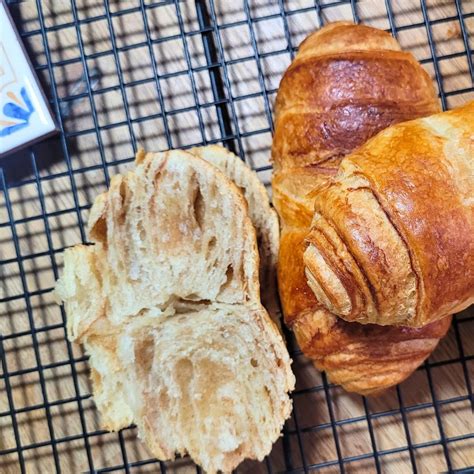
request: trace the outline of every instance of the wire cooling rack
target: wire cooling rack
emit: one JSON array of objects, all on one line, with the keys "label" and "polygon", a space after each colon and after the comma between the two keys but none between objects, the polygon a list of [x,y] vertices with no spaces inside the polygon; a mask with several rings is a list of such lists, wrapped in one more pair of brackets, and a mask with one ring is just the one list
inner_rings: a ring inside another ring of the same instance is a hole
[{"label": "wire cooling rack", "polygon": [[[187,457],[174,462],[157,462],[137,439],[134,427],[115,433],[103,432],[92,400],[86,358],[79,348],[66,340],[64,311],[54,303],[51,290],[62,266],[62,249],[86,239],[84,223],[95,195],[106,188],[110,176],[128,168],[138,147],[156,150],[220,142],[247,161],[267,185],[271,176],[270,155],[273,105],[279,81],[301,40],[324,22],[345,19],[359,21],[390,31],[405,49],[412,51],[432,76],[444,108],[450,108],[474,98],[472,40],[474,29],[474,0],[251,1],[150,2],[146,1],[54,0],[48,1],[9,2],[9,7],[56,116],[60,133],[55,137],[0,161],[0,354],[0,473],[160,472],[200,472]],[[451,330],[430,359],[408,381],[380,397],[368,399],[347,393],[327,382],[289,340],[297,379],[293,415],[269,457],[262,463],[247,460],[237,471],[250,473],[307,472],[318,469],[328,472],[474,472],[474,430],[472,381],[474,377],[474,313],[469,310],[455,317]]]}]

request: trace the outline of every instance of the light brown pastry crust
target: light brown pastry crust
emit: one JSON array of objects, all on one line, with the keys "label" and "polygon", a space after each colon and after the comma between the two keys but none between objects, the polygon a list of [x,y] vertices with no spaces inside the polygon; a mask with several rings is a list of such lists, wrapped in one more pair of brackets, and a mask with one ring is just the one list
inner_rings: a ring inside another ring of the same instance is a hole
[{"label": "light brown pastry crust", "polygon": [[[311,358],[319,369],[326,371],[330,380],[341,385],[347,390],[365,394],[377,393],[404,380],[425,360],[448,329],[450,317],[434,326],[421,329],[394,328],[369,325],[362,330],[360,325],[340,320],[321,306],[308,284],[304,270],[303,255],[307,245],[305,239],[309,231],[314,212],[314,195],[336,175],[342,157],[364,143],[368,139],[389,125],[438,112],[439,106],[433,86],[427,74],[410,54],[402,52],[397,42],[385,32],[367,26],[338,22],[326,26],[306,39],[282,80],[277,96],[275,130],[272,152],[274,162],[273,199],[282,226],[278,270],[279,289],[286,324],[293,330],[304,353]],[[389,356],[401,347],[407,347],[410,357],[399,357],[397,364]]]}]

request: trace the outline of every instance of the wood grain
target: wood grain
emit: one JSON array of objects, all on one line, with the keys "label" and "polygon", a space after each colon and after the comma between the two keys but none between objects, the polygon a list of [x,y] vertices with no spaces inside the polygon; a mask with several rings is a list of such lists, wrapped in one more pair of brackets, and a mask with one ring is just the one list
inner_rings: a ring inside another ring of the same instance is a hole
[{"label": "wood grain", "polygon": [[[100,419],[91,398],[87,363],[79,347],[66,344],[62,314],[50,291],[61,266],[61,249],[81,241],[80,226],[87,220],[88,209],[97,193],[106,189],[108,177],[129,167],[138,145],[152,151],[216,141],[222,137],[201,35],[187,34],[185,44],[178,36],[181,26],[188,34],[200,29],[193,1],[175,5],[148,6],[145,20],[138,1],[114,1],[76,0],[78,25],[68,2],[53,0],[39,2],[48,32],[42,37],[36,2],[22,2],[10,8],[23,32],[31,32],[25,42],[49,98],[53,80],[62,107],[61,122],[65,135],[34,147],[34,156],[24,152],[15,157],[15,163],[1,163],[10,187],[0,195],[0,247],[1,273],[0,296],[0,327],[4,352],[0,389],[0,451],[17,447],[11,416],[16,418],[27,473],[56,473],[55,456],[63,473],[90,472],[87,449],[95,470],[114,467],[124,473],[121,443],[132,473],[159,472],[178,473],[197,472],[188,458],[159,465],[136,437],[136,429],[125,429],[121,434],[100,432]],[[324,472],[339,472],[338,454],[351,459],[344,464],[346,472],[376,472],[374,449],[385,452],[377,458],[382,473],[411,472],[407,435],[416,447],[411,453],[421,474],[448,471],[437,417],[441,421],[452,470],[474,465],[474,419],[465,376],[474,382],[474,312],[470,309],[459,317],[426,366],[399,387],[368,401],[326,384],[308,360],[296,352],[293,358],[297,382],[292,419],[287,423],[287,436],[276,443],[268,461],[274,473],[292,467],[297,473],[314,464],[327,463]],[[324,22],[353,18],[351,4],[322,0],[320,17],[309,0],[284,1],[286,15],[282,17],[277,1],[249,1],[248,11],[253,20],[249,23],[244,2],[217,1],[211,12],[220,27],[212,32],[222,47],[224,85],[238,151],[268,185],[269,181],[272,109],[280,77],[290,62],[292,52],[306,35]],[[426,0],[436,55],[443,58],[434,62],[418,1],[393,0],[389,3],[401,45],[414,53],[434,79],[436,67],[443,77],[439,84],[450,108],[474,98],[465,47],[453,0]],[[390,29],[385,0],[361,0],[356,3],[360,20],[376,27]],[[0,456],[0,472],[20,473],[17,451]],[[267,464],[247,461],[237,471],[244,473],[267,473]],[[81,81],[86,66],[90,74],[98,70],[99,79],[89,92]],[[463,19],[466,31],[474,37],[474,16]],[[473,14],[474,2],[462,1],[463,13]],[[292,457],[285,461],[283,443],[290,445]],[[155,42],[150,48],[146,41],[146,29]],[[129,13],[117,17],[114,13],[130,9]],[[81,49],[90,57],[83,63]],[[32,449],[28,445],[43,443],[41,447]],[[48,68],[48,56],[56,65]],[[434,407],[431,387],[438,402]],[[7,383],[12,397],[7,397]],[[153,63],[160,78],[155,77]]]}]

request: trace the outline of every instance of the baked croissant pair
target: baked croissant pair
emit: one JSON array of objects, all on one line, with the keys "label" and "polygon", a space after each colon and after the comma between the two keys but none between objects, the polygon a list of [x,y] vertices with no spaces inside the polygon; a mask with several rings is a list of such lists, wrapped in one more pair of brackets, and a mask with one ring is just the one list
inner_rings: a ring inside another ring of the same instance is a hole
[{"label": "baked croissant pair", "polygon": [[360,394],[374,394],[403,381],[428,357],[449,328],[452,313],[463,309],[474,301],[474,101],[452,112],[440,113],[437,97],[429,77],[412,55],[402,51],[395,39],[385,32],[364,26],[341,22],[328,25],[307,38],[283,78],[277,95],[275,133],[272,152],[274,163],[273,198],[282,226],[278,271],[278,282],[286,323],[294,332],[301,349],[335,383]]}]

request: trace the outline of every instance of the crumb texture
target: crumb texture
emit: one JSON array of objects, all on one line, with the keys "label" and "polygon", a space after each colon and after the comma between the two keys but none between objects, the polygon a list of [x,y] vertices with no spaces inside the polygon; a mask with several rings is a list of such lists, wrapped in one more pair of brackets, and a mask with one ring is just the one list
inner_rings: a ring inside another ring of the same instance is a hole
[{"label": "crumb texture", "polygon": [[[249,213],[247,201],[262,199],[264,190],[253,183],[257,178],[240,168],[244,163],[233,166],[225,161],[238,159],[231,155],[221,158],[220,147],[213,147],[211,159],[204,148],[190,152],[139,153],[134,171],[113,178],[108,192],[98,196],[90,214],[89,231],[93,246],[79,245],[65,251],[63,275],[57,284],[56,293],[65,304],[69,338],[84,345],[89,356],[95,400],[107,430],[117,430],[134,423],[153,455],[164,461],[187,453],[208,472],[231,472],[244,458],[261,459],[268,454],[292,408],[288,393],[295,386],[288,353],[279,331],[260,301],[260,282],[270,279],[277,249],[278,233],[274,212],[266,200]],[[260,265],[255,227],[265,251]]]}]

